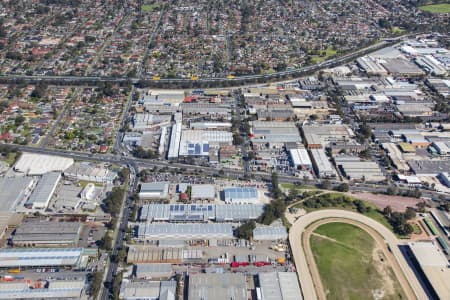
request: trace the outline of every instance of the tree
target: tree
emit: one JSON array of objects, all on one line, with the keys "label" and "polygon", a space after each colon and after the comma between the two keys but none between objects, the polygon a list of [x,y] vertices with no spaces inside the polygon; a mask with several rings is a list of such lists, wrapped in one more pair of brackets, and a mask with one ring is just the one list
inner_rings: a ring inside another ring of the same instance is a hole
[{"label": "tree", "polygon": [[112,249],[112,239],[111,237],[107,232],[101,240],[100,245],[101,249],[108,250],[106,251],[111,251]]},{"label": "tree", "polygon": [[124,182],[127,180],[128,180],[130,172],[128,168],[122,168],[118,174],[121,181]]},{"label": "tree", "polygon": [[386,194],[389,195],[397,195],[398,191],[398,189],[394,186],[389,186],[386,191]]},{"label": "tree", "polygon": [[442,201],[440,204],[440,208],[441,208],[447,212],[450,212],[450,202],[448,201]]},{"label": "tree", "polygon": [[405,216],[406,220],[410,220],[416,217],[416,212],[413,208],[409,207],[405,210]]},{"label": "tree", "polygon": [[364,159],[370,159],[371,157],[371,153],[370,149],[364,149],[366,150],[361,150],[363,151],[359,152],[359,156]]},{"label": "tree", "polygon": [[264,211],[260,218],[259,218],[258,222],[266,225],[270,225],[275,219],[282,217],[286,208],[286,206],[283,200],[279,199],[275,200],[268,204],[264,207]]},{"label": "tree", "polygon": [[343,183],[339,185],[335,188],[336,191],[343,192],[348,192],[349,190],[349,185],[347,183]]},{"label": "tree", "polygon": [[319,188],[329,190],[331,188],[331,184],[330,181],[325,179],[326,180],[321,180],[323,181],[319,184]]},{"label": "tree", "polygon": [[422,202],[418,202],[416,205],[418,212],[424,213],[425,211],[426,206],[426,202],[424,201],[420,201]]},{"label": "tree", "polygon": [[236,236],[241,239],[244,239],[249,240],[252,238],[253,234],[253,230],[255,229],[256,225],[254,221],[249,221],[239,226],[236,230]]},{"label": "tree", "polygon": [[126,258],[127,254],[127,253],[126,249],[120,249],[122,250],[118,251],[117,256],[117,262],[124,262]]},{"label": "tree", "polygon": [[112,284],[112,290],[114,299],[119,299],[120,287],[122,282],[123,272],[119,272],[114,278]]},{"label": "tree", "polygon": [[90,275],[88,275],[88,278],[91,282],[89,292],[90,290],[90,293],[93,297],[93,299],[96,299],[100,290],[102,285],[103,277],[104,273],[102,272],[95,272]]},{"label": "tree", "polygon": [[30,96],[34,98],[41,98],[45,96],[45,93],[47,89],[47,85],[43,83],[40,83],[36,85],[34,89],[31,93]]},{"label": "tree", "polygon": [[354,205],[355,205],[358,212],[362,214],[366,213],[368,209],[367,208],[363,201],[362,201],[358,199],[354,201]]},{"label": "tree", "polygon": [[275,198],[279,198],[281,196],[281,192],[279,188],[278,174],[275,172],[273,172],[271,176],[271,177],[273,192]]},{"label": "tree", "polygon": [[19,115],[15,118],[14,122],[16,127],[17,127],[21,126],[24,122],[25,121],[25,117],[21,116],[23,115]]},{"label": "tree", "polygon": [[385,217],[389,219],[391,216],[392,212],[392,208],[390,206],[386,206],[383,210],[383,214]]}]

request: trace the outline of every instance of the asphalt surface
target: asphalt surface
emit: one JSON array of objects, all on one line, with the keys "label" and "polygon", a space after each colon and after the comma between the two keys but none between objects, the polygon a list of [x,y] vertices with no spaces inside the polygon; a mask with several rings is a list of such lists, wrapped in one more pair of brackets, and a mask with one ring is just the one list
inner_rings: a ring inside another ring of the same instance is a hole
[{"label": "asphalt surface", "polygon": [[11,82],[15,80],[23,80],[28,83],[35,83],[43,81],[50,82],[61,81],[66,84],[76,84],[105,82],[109,82],[119,84],[128,84],[151,83],[155,85],[159,83],[166,84],[199,84],[203,83],[219,85],[227,81],[228,85],[240,86],[253,82],[274,80],[278,80],[283,77],[292,76],[299,76],[319,71],[321,69],[333,67],[380,49],[397,43],[413,35],[411,33],[393,38],[388,38],[376,44],[352,52],[339,57],[328,60],[315,65],[307,66],[300,68],[287,70],[270,74],[251,75],[241,76],[234,78],[221,77],[201,78],[197,80],[193,80],[189,78],[163,78],[156,80],[149,78],[108,77],[86,76],[48,76],[37,75],[33,76],[21,75],[0,75],[0,81],[5,82]]},{"label": "asphalt surface", "polygon": [[[320,299],[318,294],[315,289],[315,285],[308,262],[307,255],[303,248],[302,239],[302,235],[310,224],[326,218],[332,218],[335,220],[351,221],[355,224],[362,224],[364,229],[370,228],[383,238],[385,243],[387,244],[400,268],[397,273],[400,271],[399,281],[404,276],[412,289],[416,299],[426,299],[428,298],[414,272],[409,266],[398,246],[402,244],[392,232],[380,223],[372,219],[357,213],[343,210],[331,210],[322,210],[309,213],[299,218],[290,229],[289,235],[289,239],[295,263],[302,292],[305,299]],[[395,268],[395,264],[391,267]]]},{"label": "asphalt surface", "polygon": [[[214,176],[218,175],[219,170],[223,170],[226,177],[237,178],[243,179],[245,174],[244,170],[240,170],[225,168],[209,167],[171,162],[163,160],[159,160],[141,159],[128,156],[124,156],[111,154],[92,154],[88,153],[64,150],[50,149],[27,146],[4,144],[4,146],[9,146],[24,152],[37,153],[49,155],[56,155],[73,158],[79,160],[105,162],[124,166],[127,165],[139,166],[141,168],[149,168],[158,167],[163,168],[167,167],[170,170],[174,170],[184,168],[190,172],[197,171],[203,176]],[[350,191],[360,192],[385,193],[387,186],[365,183],[357,183],[349,186]],[[278,174],[279,183],[288,183],[314,185],[320,182],[319,180],[308,180],[288,175]],[[450,200],[449,195],[427,190],[421,190],[422,196],[432,199],[436,199],[440,196],[444,196],[445,199]],[[251,175],[257,180],[271,180],[271,174],[264,172],[251,172]],[[336,187],[343,182],[336,180],[328,180],[331,184],[331,188]],[[408,188],[398,189],[405,192]]]},{"label": "asphalt surface", "polygon": [[[115,237],[113,245],[113,249],[110,257],[115,257],[123,246],[123,240],[125,236],[128,225],[129,212],[132,210],[133,203],[129,195],[133,193],[137,187],[138,182],[136,179],[136,171],[135,166],[130,166],[130,180],[127,192],[124,199],[122,209],[118,219],[117,226],[115,232]],[[107,265],[104,280],[105,285],[101,291],[98,299],[105,300],[110,299],[112,290],[111,289],[112,284],[114,276],[117,274],[118,266],[118,262],[115,260],[110,260],[109,265]]]}]

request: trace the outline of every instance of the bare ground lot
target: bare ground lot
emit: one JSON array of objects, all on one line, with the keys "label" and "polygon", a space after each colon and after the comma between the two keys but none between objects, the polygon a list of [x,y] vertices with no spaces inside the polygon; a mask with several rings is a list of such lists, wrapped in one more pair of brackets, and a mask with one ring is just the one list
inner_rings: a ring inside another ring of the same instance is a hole
[{"label": "bare ground lot", "polygon": [[384,209],[386,206],[390,206],[393,211],[404,211],[408,207],[415,207],[417,203],[422,201],[419,199],[410,197],[394,196],[378,194],[364,193],[347,193],[347,195],[355,198],[371,202],[380,209]]}]

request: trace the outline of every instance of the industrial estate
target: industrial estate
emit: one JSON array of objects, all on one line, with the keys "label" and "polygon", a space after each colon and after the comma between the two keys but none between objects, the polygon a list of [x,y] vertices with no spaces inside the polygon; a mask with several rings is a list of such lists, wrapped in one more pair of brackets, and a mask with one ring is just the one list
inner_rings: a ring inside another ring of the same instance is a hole
[{"label": "industrial estate", "polygon": [[251,300],[400,299],[450,299],[450,10],[446,1],[255,1],[63,0],[7,0],[0,2],[0,299]]}]

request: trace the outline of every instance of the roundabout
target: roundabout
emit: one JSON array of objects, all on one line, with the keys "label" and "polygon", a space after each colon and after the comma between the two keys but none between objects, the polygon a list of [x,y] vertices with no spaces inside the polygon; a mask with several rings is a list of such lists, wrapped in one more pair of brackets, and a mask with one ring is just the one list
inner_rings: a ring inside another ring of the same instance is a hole
[{"label": "roundabout", "polygon": [[311,247],[311,235],[318,235],[314,231],[321,226],[330,223],[339,223],[348,224],[359,228],[369,235],[374,241],[375,246],[386,260],[386,264],[390,266],[407,299],[427,299],[427,296],[398,246],[404,244],[388,229],[380,223],[363,215],[354,212],[342,210],[331,209],[329,210],[322,210],[309,213],[299,218],[292,226],[289,233],[289,239],[293,255],[301,288],[305,299],[327,299],[327,292],[324,287]]}]

